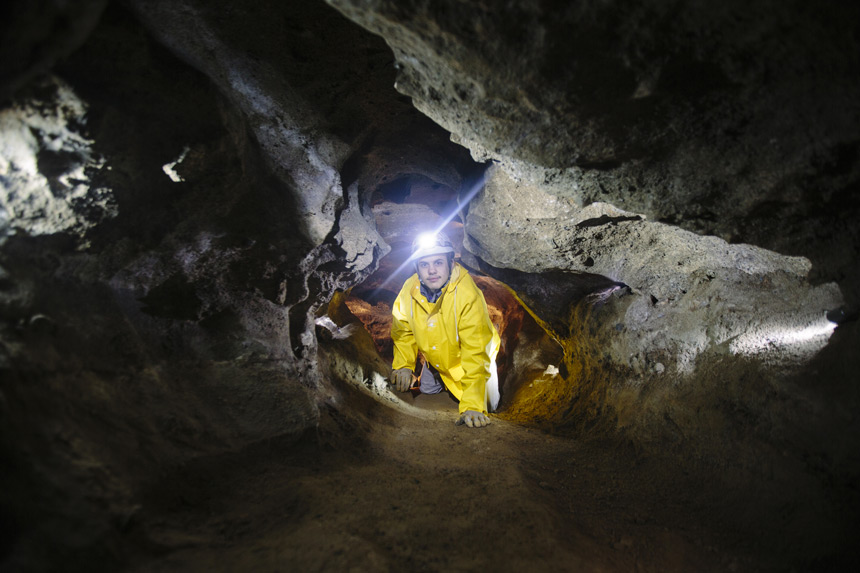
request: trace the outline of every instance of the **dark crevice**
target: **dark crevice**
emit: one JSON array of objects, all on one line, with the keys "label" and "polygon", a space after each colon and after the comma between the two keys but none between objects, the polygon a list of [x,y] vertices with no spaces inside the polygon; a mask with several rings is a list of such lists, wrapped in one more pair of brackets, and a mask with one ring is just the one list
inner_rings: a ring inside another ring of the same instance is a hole
[{"label": "dark crevice", "polygon": [[580,229],[583,228],[593,227],[628,221],[639,221],[643,220],[642,217],[637,215],[633,216],[626,216],[612,217],[608,215],[603,215],[599,217],[585,220],[577,223],[576,228]]}]

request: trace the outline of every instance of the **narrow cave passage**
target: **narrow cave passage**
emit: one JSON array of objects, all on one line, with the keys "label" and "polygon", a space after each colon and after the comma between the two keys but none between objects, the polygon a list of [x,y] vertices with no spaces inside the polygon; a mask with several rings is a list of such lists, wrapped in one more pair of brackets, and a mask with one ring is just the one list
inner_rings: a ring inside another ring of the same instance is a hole
[{"label": "narrow cave passage", "polygon": [[[532,2],[333,0],[232,2],[228,0],[139,0],[36,3],[13,0],[3,28],[0,131],[0,570],[19,571],[682,571],[848,571],[860,569],[859,353],[860,82],[857,2],[775,4],[772,0],[733,2]],[[445,218],[459,257],[481,287],[502,337],[502,410],[480,431],[458,427],[452,401],[422,404],[391,392],[384,378],[391,365],[387,307],[408,273],[396,273],[417,230],[437,227]]]},{"label": "narrow cave passage", "polygon": [[[501,346],[496,360],[501,398],[496,413],[503,413],[515,399],[522,386],[552,381],[563,367],[563,349],[534,319],[504,284],[473,269],[469,269],[476,283],[484,295],[493,325],[500,334]],[[391,322],[391,306],[398,291],[379,285],[388,284],[398,287],[397,280],[389,280],[390,275],[402,265],[405,248],[396,248],[381,262],[380,269],[364,282],[352,288],[349,295],[344,301],[350,312],[358,318],[370,334],[382,360],[390,364],[393,357],[393,348],[390,334]],[[410,399],[411,394],[398,394],[404,399]],[[415,404],[423,403],[421,398]]]},{"label": "narrow cave passage", "polygon": [[[502,340],[496,361],[501,398],[496,413],[502,414],[516,402],[518,394],[529,395],[529,399],[521,400],[512,419],[527,423],[541,420],[546,428],[553,428],[547,412],[556,409],[573,409],[566,406],[577,395],[568,386],[582,385],[583,381],[568,374],[588,372],[580,363],[586,357],[581,353],[565,352],[559,337],[568,337],[563,327],[557,333],[550,330],[549,323],[560,323],[556,317],[538,318],[524,307],[519,294],[484,271],[488,268],[465,248],[466,234],[464,222],[470,202],[484,187],[487,166],[461,161],[456,170],[466,173],[455,188],[422,175],[408,175],[397,178],[382,177],[380,186],[369,193],[369,206],[376,228],[391,250],[379,261],[378,268],[363,281],[351,287],[346,298],[337,297],[336,305],[344,305],[348,310],[329,307],[329,313],[340,315],[352,313],[369,333],[382,362],[391,365],[393,348],[390,332],[392,305],[401,286],[416,270],[408,261],[412,240],[423,232],[440,230],[453,241],[456,261],[465,267],[485,298],[492,323]],[[536,303],[542,298],[553,298],[556,304],[538,303],[542,312],[571,307],[594,292],[618,285],[606,277],[580,273],[554,277],[564,285],[532,295]],[[491,269],[498,276],[507,277],[528,291],[543,279],[509,269]],[[445,405],[445,401],[433,400],[423,395],[415,398],[409,393],[396,393],[399,398],[411,404]],[[439,174],[446,171],[445,166],[437,166]],[[549,389],[546,398],[541,395]]]}]

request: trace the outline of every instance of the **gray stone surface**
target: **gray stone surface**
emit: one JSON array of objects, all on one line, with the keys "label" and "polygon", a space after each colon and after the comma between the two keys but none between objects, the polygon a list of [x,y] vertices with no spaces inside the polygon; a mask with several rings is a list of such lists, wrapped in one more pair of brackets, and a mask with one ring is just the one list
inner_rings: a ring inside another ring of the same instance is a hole
[{"label": "gray stone surface", "polygon": [[42,81],[40,96],[25,102],[18,102],[0,112],[0,175],[3,185],[0,195],[0,241],[9,234],[22,233],[34,236],[65,232],[81,238],[87,231],[104,219],[116,214],[116,203],[109,189],[95,187],[92,180],[104,165],[104,160],[93,148],[93,142],[84,135],[87,107],[70,86],[58,78],[50,77]]},{"label": "gray stone surface", "polygon": [[[810,261],[799,257],[787,257],[751,245],[729,244],[717,237],[704,237],[596,202],[584,208],[537,188],[513,181],[501,168],[490,169],[484,191],[472,201],[465,227],[465,247],[484,263],[481,269],[508,283],[568,351],[569,371],[580,373],[570,377],[571,384],[602,387],[601,409],[626,410],[631,417],[624,422],[634,434],[647,429],[654,421],[630,412],[626,402],[632,399],[646,410],[663,407],[643,399],[654,388],[672,387],[668,394],[703,396],[700,400],[718,402],[729,398],[716,391],[724,378],[736,377],[753,362],[760,367],[759,380],[731,399],[745,401],[745,392],[756,393],[768,381],[800,372],[826,346],[836,326],[825,315],[845,304],[837,284],[812,285],[808,279]],[[579,392],[555,399],[557,410],[583,408],[587,402]],[[702,406],[698,400],[672,400],[675,411]],[[611,279],[601,285],[594,275]],[[718,370],[710,366],[715,360],[722,365]],[[689,439],[699,431],[690,426]],[[787,399],[793,393],[783,388]]]},{"label": "gray stone surface", "polygon": [[[749,352],[748,337],[759,338],[763,350],[778,350],[790,342],[810,354],[823,348],[827,336],[810,336],[810,341],[791,339],[790,332],[819,328],[822,334],[828,331],[825,313],[844,304],[836,284],[814,287],[806,280],[811,264],[803,258],[782,256],[750,245],[731,245],[716,237],[704,237],[599,204],[580,209],[568,201],[511,182],[499,169],[488,180],[485,192],[472,203],[466,227],[466,246],[489,265],[538,273],[561,270],[582,273],[596,273],[628,286],[638,301],[619,319],[621,324],[636,326],[638,342],[621,343],[615,360],[655,351],[668,357],[662,361],[678,362],[678,370],[690,373],[693,359],[704,349],[726,343],[739,352]],[[524,209],[514,197],[530,197]]]},{"label": "gray stone surface", "polygon": [[417,107],[444,127],[479,160],[497,160],[513,179],[533,184],[579,205],[603,202],[690,230],[806,257],[817,263],[816,275],[828,280],[860,281],[848,254],[860,251],[857,228],[858,138],[860,131],[860,46],[852,23],[860,18],[856,3],[841,1],[814,7],[804,2],[732,1],[707,6],[695,3],[585,1],[562,5],[529,1],[493,6],[481,2],[400,0],[327,0],[350,18],[386,39],[398,61],[397,89],[411,97]]}]

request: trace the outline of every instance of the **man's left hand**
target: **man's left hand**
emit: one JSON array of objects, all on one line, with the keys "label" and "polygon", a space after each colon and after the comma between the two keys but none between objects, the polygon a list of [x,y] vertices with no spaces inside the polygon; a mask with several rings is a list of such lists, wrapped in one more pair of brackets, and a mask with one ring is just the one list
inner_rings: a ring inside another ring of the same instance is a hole
[{"label": "man's left hand", "polygon": [[490,424],[490,418],[485,414],[471,410],[467,410],[461,414],[459,419],[456,423],[456,425],[465,425],[471,428],[479,428],[484,427]]},{"label": "man's left hand", "polygon": [[392,371],[391,376],[391,381],[400,392],[406,392],[409,388],[413,379],[413,372],[408,368],[401,368]]}]

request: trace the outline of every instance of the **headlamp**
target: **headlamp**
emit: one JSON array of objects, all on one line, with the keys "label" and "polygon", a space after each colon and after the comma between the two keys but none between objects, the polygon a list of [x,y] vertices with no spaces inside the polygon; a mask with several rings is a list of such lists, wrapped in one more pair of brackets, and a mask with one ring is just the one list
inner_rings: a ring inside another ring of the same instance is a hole
[{"label": "headlamp", "polygon": [[445,234],[441,232],[425,232],[415,238],[412,245],[412,254],[410,258],[413,261],[427,256],[450,253],[453,255],[455,251],[451,242]]},{"label": "headlamp", "polygon": [[433,232],[428,232],[420,235],[417,239],[417,243],[419,248],[423,250],[425,249],[429,249],[437,245],[439,241],[437,234]]}]

